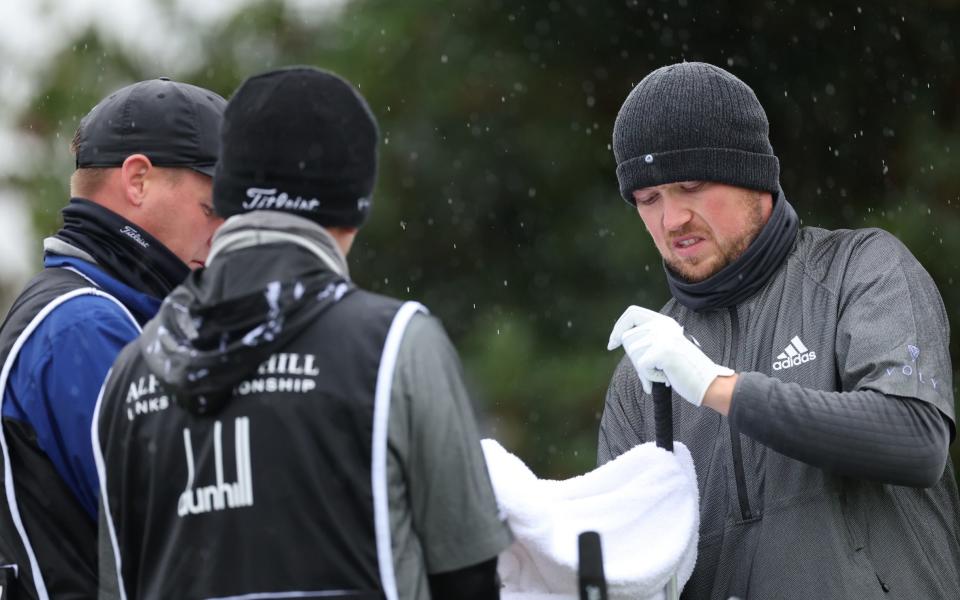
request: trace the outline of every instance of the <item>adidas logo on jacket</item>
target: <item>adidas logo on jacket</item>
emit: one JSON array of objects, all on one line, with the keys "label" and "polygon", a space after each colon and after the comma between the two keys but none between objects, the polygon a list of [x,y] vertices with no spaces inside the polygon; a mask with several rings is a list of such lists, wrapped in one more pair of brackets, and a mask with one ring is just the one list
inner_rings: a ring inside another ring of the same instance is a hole
[{"label": "adidas logo on jacket", "polygon": [[816,359],[816,353],[808,349],[801,341],[798,336],[794,336],[783,352],[779,354],[773,364],[773,370],[777,371],[787,369]]}]

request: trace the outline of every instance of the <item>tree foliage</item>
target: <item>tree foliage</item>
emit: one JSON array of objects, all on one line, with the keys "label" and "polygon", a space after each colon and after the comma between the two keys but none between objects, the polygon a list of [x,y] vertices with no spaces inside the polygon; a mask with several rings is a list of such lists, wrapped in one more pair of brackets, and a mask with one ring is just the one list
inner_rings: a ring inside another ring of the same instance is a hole
[{"label": "tree foliage", "polygon": [[371,222],[363,231],[350,260],[355,280],[373,290],[423,301],[445,324],[460,349],[487,429],[544,475],[564,476],[590,469],[595,459],[596,432],[607,382],[619,355],[604,351],[608,329],[627,303],[659,308],[667,294],[660,261],[639,219],[618,196],[610,143],[613,119],[631,87],[653,68],[680,60],[705,60],[730,69],[755,89],[770,118],[772,143],[781,160],[783,188],[805,224],[832,227],[880,226],[895,233],[917,256],[939,284],[952,323],[960,319],[960,197],[956,183],[960,151],[957,98],[960,94],[955,36],[960,27],[956,1],[850,4],[785,0],[649,1],[353,0],[336,19],[318,24],[279,1],[253,3],[214,28],[199,23],[172,3],[161,4],[182,35],[196,38],[198,56],[176,72],[161,72],[148,60],[135,60],[90,29],[42,73],[42,89],[18,122],[43,139],[49,158],[16,179],[34,203],[38,234],[56,230],[72,161],[65,148],[81,116],[107,92],[135,80],[166,74],[229,94],[245,76],[284,64],[311,64],[333,69],[359,85],[379,118],[382,134],[381,173]]}]

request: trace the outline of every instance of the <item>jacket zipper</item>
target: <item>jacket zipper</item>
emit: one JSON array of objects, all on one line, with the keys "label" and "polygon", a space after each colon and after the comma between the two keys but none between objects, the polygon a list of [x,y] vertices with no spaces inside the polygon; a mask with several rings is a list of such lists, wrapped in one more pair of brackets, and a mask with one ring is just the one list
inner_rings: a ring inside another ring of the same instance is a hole
[{"label": "jacket zipper", "polygon": [[[732,421],[728,421],[730,432],[731,448],[738,498],[742,519],[747,521],[753,517],[750,505],[743,466],[743,461],[739,433],[734,426]],[[739,322],[736,307],[730,307],[729,310],[731,318],[732,338],[729,366],[735,370],[739,337]]]}]

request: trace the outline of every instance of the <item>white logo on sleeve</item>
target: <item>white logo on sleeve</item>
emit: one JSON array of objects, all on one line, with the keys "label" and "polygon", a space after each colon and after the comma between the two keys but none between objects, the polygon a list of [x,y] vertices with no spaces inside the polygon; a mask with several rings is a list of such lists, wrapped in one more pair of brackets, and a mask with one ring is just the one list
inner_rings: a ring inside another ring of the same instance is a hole
[{"label": "white logo on sleeve", "polygon": [[252,471],[250,454],[249,417],[240,417],[235,419],[234,427],[235,453],[235,470],[236,482],[224,482],[222,435],[222,424],[219,420],[214,423],[214,455],[216,474],[216,484],[194,488],[195,472],[194,456],[190,430],[185,427],[183,431],[184,445],[188,474],[186,487],[179,498],[177,510],[179,516],[183,517],[189,514],[198,514],[253,505]]},{"label": "white logo on sleeve", "polygon": [[916,346],[908,343],[907,348],[913,362],[916,362],[920,354],[920,349]]},{"label": "white logo on sleeve", "polygon": [[786,347],[783,352],[779,354],[773,364],[773,370],[777,371],[787,369],[816,359],[816,353],[808,349],[799,338],[798,336],[794,336]]}]

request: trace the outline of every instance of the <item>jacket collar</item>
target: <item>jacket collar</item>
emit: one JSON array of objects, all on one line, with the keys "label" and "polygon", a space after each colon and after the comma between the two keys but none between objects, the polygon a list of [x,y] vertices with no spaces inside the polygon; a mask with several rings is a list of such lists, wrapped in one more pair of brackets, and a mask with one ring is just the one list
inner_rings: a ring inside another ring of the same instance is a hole
[{"label": "jacket collar", "polygon": [[211,250],[208,256],[207,264],[211,263],[219,254],[255,246],[280,242],[293,243],[306,249],[312,253],[337,274],[349,280],[349,271],[346,259],[333,237],[321,226],[305,218],[276,211],[254,211],[230,217],[218,230],[213,238]]},{"label": "jacket collar", "polygon": [[[136,319],[142,325],[155,316],[160,306],[161,300],[133,288],[109,275],[93,262],[67,254],[55,254],[48,250],[44,258],[44,266],[48,268],[68,268],[78,273],[97,287],[113,296],[129,309]],[[59,249],[69,252],[65,247]]]}]

